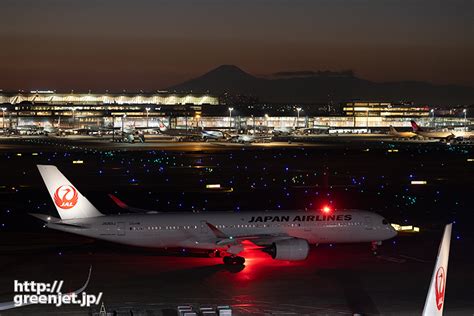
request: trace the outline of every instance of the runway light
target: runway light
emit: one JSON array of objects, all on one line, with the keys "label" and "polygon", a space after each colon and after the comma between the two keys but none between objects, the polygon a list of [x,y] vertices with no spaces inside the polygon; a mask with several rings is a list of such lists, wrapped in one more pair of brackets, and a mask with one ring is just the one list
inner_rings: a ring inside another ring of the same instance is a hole
[{"label": "runway light", "polygon": [[474,158],[469,158],[468,157],[467,162],[474,162]]},{"label": "runway light", "polygon": [[84,163],[83,160],[75,160],[74,159],[73,164],[83,164]]},{"label": "runway light", "polygon": [[426,185],[427,183],[427,181],[421,180],[412,180],[411,183],[413,185]]}]

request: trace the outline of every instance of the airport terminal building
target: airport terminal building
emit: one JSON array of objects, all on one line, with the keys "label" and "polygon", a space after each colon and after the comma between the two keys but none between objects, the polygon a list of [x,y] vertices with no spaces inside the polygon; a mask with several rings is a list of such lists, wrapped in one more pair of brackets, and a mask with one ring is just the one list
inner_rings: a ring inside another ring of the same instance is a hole
[{"label": "airport terminal building", "polygon": [[[123,125],[157,127],[162,121],[173,127],[183,128],[200,127],[228,129],[244,129],[254,126],[274,128],[285,127],[302,127],[329,126],[342,129],[385,128],[391,125],[397,127],[409,127],[412,119],[419,121],[422,125],[432,125],[449,126],[463,124],[462,117],[435,117],[433,109],[426,105],[417,105],[410,102],[360,101],[348,101],[337,106],[322,104],[305,104],[301,105],[285,104],[245,104],[227,105],[220,101],[219,97],[211,94],[175,93],[160,91],[152,93],[106,93],[102,94],[90,93],[58,93],[54,91],[0,92],[0,105],[2,112],[0,119],[0,127],[14,127],[23,125],[56,126],[63,128],[81,128],[93,126],[115,126],[119,127]],[[464,124],[469,123],[465,116]]]}]

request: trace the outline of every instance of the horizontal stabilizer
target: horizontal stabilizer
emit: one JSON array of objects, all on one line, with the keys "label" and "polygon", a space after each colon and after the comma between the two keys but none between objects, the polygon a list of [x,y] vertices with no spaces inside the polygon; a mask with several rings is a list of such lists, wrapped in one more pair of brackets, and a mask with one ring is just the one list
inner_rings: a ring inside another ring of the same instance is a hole
[{"label": "horizontal stabilizer", "polygon": [[45,222],[47,222],[54,223],[62,221],[60,219],[49,215],[36,213],[30,213],[28,214]]}]

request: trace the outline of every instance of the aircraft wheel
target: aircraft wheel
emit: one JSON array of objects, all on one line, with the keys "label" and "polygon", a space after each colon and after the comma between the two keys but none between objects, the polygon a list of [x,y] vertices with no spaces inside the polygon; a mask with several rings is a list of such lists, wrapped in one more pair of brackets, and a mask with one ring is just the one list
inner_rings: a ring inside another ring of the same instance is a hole
[{"label": "aircraft wheel", "polygon": [[226,252],[224,251],[217,250],[215,251],[216,257],[224,258],[226,256]]},{"label": "aircraft wheel", "polygon": [[229,265],[243,265],[245,262],[245,258],[237,256],[227,256],[223,258],[224,264]]},{"label": "aircraft wheel", "polygon": [[235,260],[237,265],[243,265],[245,262],[245,258],[243,257],[237,256],[239,257],[235,257]]}]

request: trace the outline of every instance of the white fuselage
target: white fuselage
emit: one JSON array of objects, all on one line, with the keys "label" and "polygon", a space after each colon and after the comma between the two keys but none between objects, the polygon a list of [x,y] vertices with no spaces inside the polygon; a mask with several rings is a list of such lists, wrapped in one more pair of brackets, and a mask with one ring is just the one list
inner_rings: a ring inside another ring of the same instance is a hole
[{"label": "white fuselage", "polygon": [[[266,236],[273,241],[279,236],[283,239],[289,237],[305,239],[309,244],[328,243],[344,243],[381,241],[394,237],[396,233],[391,226],[379,215],[365,211],[351,210],[349,211],[335,211],[329,214],[324,214],[318,211],[289,211],[243,212],[239,213],[231,212],[135,214],[103,216],[80,219],[73,219],[46,223],[49,228],[122,244],[142,247],[165,248],[179,247],[201,249],[215,249],[224,248],[216,245],[217,238],[207,223],[211,224],[221,232],[230,238],[241,238],[247,236]],[[258,238],[259,245],[266,245],[265,238]]]},{"label": "white fuselage", "polygon": [[439,139],[447,139],[455,137],[453,136],[455,135],[451,132],[445,132],[427,131],[417,131],[416,134],[422,137],[428,138]]}]

